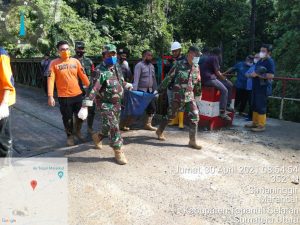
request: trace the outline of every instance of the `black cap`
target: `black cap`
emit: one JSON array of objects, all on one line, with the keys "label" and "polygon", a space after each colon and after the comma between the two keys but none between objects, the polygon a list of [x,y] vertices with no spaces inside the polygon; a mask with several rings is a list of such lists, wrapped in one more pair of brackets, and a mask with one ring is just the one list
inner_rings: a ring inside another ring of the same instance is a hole
[{"label": "black cap", "polygon": [[82,41],[76,41],[75,44],[75,48],[85,48],[85,43]]}]

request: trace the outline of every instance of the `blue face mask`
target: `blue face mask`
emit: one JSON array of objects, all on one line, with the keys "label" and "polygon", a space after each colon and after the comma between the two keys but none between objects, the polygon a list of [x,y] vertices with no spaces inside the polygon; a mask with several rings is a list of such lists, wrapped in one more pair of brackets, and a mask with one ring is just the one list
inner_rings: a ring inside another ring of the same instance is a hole
[{"label": "blue face mask", "polygon": [[107,58],[106,58],[104,62],[106,63],[104,64],[111,65],[115,65],[117,62],[117,57],[115,56]]}]

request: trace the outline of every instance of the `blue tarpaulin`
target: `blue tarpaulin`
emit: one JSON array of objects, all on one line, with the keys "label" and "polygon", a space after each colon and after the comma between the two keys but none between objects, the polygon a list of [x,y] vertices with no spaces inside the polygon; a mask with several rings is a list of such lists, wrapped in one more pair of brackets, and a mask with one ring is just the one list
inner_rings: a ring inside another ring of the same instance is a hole
[{"label": "blue tarpaulin", "polygon": [[124,96],[124,108],[122,112],[122,116],[139,116],[143,115],[145,110],[149,104],[155,97],[155,95],[153,94],[148,93],[139,91],[125,91]]}]

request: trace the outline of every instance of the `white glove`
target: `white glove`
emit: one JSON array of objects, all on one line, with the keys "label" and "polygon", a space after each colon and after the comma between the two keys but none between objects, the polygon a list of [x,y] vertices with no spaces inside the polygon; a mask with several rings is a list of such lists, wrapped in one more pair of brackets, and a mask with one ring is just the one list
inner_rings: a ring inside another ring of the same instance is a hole
[{"label": "white glove", "polygon": [[153,93],[154,95],[158,95],[158,91],[156,89]]},{"label": "white glove", "polygon": [[0,120],[5,118],[9,116],[9,108],[7,104],[6,103],[2,103],[0,106]]},{"label": "white glove", "polygon": [[88,114],[88,108],[86,107],[82,107],[79,112],[78,114],[78,118],[83,119],[81,120],[85,120],[87,118]]},{"label": "white glove", "polygon": [[125,86],[126,89],[131,90],[133,89],[133,85],[131,83],[127,83]]}]

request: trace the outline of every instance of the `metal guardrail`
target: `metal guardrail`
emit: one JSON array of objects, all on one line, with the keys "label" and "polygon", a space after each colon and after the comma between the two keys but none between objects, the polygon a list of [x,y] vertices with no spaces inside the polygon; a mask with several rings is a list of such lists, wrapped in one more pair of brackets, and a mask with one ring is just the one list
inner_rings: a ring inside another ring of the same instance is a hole
[{"label": "metal guardrail", "polygon": [[292,98],[286,97],[287,83],[289,81],[299,82],[299,86],[300,84],[300,78],[281,77],[280,77],[274,77],[273,81],[281,81],[282,83],[282,91],[281,96],[269,96],[269,98],[276,99],[282,100],[281,101],[280,110],[279,119],[281,120],[283,119],[284,101],[286,100],[291,101],[295,101],[300,102],[300,99],[298,98]]}]

